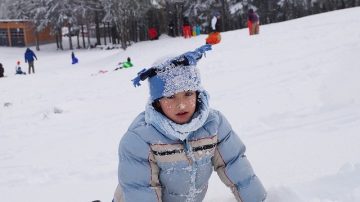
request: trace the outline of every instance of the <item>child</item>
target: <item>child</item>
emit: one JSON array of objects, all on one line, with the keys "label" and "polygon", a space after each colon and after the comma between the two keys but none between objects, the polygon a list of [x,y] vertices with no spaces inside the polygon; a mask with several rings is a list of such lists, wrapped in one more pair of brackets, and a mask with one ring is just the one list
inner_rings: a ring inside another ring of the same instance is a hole
[{"label": "child", "polygon": [[119,62],[118,64],[119,66],[118,67],[114,69],[114,71],[124,68],[129,68],[133,66],[132,62],[131,64],[131,59],[132,58],[128,57],[126,62]]},{"label": "child", "polygon": [[227,120],[220,112],[210,108],[208,101],[209,95],[201,86],[199,73],[196,63],[206,51],[211,50],[211,45],[205,45],[192,52],[188,52],[150,68],[142,70],[133,81],[135,86],[140,85],[140,81],[148,78],[150,90],[150,98],[145,110],[136,118],[120,141],[119,150],[119,165],[118,176],[119,184],[115,193],[114,202],[144,201],[159,202],[183,202],[187,201],[200,202],[204,199],[207,189],[209,179],[214,168],[226,186],[230,187],[238,202],[260,202],[265,200],[266,194],[265,190],[259,179],[254,173],[249,162],[244,154],[245,146],[233,130]]},{"label": "child", "polygon": [[26,73],[22,71],[20,64],[20,61],[17,61],[17,63],[15,67],[15,69],[16,73],[14,74],[26,75]]},{"label": "child", "polygon": [[72,60],[72,64],[77,64],[78,63],[78,59],[75,55],[73,51],[71,55]]},{"label": "child", "polygon": [[215,12],[211,21],[211,31],[206,39],[206,44],[209,44],[214,45],[220,43],[221,39],[220,30],[220,22],[219,22],[221,17],[219,12]]}]

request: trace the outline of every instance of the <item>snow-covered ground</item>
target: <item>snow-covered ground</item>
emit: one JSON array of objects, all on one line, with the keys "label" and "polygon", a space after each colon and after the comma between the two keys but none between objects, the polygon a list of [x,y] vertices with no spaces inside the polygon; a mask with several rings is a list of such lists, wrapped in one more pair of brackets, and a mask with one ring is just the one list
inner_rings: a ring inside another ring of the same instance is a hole
[{"label": "snow-covered ground", "polygon": [[[268,202],[360,202],[360,7],[301,18],[286,22],[262,26],[260,35],[249,37],[246,29],[222,33],[222,42],[214,47],[199,64],[204,86],[211,95],[211,106],[223,112],[248,148],[247,155],[259,177],[268,189]],[[204,43],[206,35],[189,39],[162,37],[157,41],[148,41],[135,44],[126,50],[74,50],[81,63],[71,66],[71,51],[57,51],[54,44],[41,47],[41,51],[35,52],[39,60],[35,62],[36,75],[14,76],[14,67],[18,59],[22,62],[23,70],[27,69],[23,58],[24,48],[0,48],[0,61],[4,66],[7,77],[0,80],[0,201],[13,202],[29,201],[34,202],[89,202],[96,199],[110,202],[117,183],[117,150],[119,141],[136,115],[143,110],[148,97],[147,83],[135,89],[130,81],[144,67],[149,67],[156,59],[165,55],[179,54],[196,48]],[[214,173],[211,179],[205,202],[235,202],[232,194]],[[118,62],[126,60],[129,55],[132,59],[135,67],[112,72]],[[104,74],[96,74],[100,70],[109,70]]]}]

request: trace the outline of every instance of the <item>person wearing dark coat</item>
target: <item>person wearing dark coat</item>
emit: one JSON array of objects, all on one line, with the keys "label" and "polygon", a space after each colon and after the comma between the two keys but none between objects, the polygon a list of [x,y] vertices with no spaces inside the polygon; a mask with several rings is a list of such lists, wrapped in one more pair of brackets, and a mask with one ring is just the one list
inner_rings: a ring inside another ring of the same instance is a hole
[{"label": "person wearing dark coat", "polygon": [[2,63],[0,63],[0,78],[3,77],[4,77],[4,69]]},{"label": "person wearing dark coat", "polygon": [[172,37],[175,37],[175,26],[173,22],[170,22],[168,25],[168,35]]},{"label": "person wearing dark coat", "polygon": [[33,73],[35,73],[34,68],[34,59],[38,60],[37,59],[37,58],[34,52],[29,48],[27,48],[25,54],[25,63],[28,63],[29,66],[28,73],[31,74],[31,69]]}]

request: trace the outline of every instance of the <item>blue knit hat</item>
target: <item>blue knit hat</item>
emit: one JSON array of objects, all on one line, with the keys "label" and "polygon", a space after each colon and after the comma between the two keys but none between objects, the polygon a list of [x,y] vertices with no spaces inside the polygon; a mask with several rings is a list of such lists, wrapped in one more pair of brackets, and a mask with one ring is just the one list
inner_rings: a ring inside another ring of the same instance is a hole
[{"label": "blue knit hat", "polygon": [[170,96],[176,93],[189,90],[202,92],[200,76],[198,68],[196,68],[197,61],[201,59],[203,54],[207,51],[212,49],[210,44],[206,44],[196,49],[195,51],[187,52],[179,56],[169,59],[168,59],[161,63],[148,69],[144,69],[139,72],[137,77],[132,80],[135,87],[140,86],[140,81],[145,81],[143,80],[148,79],[149,83],[150,93],[150,100],[153,101],[160,98]]}]

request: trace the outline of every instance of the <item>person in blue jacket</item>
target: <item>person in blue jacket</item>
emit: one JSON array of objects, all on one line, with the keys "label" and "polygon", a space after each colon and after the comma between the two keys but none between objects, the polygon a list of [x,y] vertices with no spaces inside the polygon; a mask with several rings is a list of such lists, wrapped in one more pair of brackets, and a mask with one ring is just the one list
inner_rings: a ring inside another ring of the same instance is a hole
[{"label": "person in blue jacket", "polygon": [[27,48],[25,52],[25,63],[28,63],[29,68],[28,69],[28,73],[31,74],[31,69],[33,73],[35,73],[34,66],[34,59],[38,60],[37,59],[37,58],[34,52],[29,48]]},{"label": "person in blue jacket", "polygon": [[79,62],[77,57],[75,55],[73,51],[71,55],[72,63],[73,64],[77,64]]},{"label": "person in blue jacket", "polygon": [[225,185],[231,189],[238,202],[260,202],[265,200],[266,192],[261,182],[254,172],[245,154],[245,146],[222,113],[209,107],[209,97],[208,92],[204,90],[201,84],[199,71],[196,65],[198,61],[206,51],[211,50],[211,45],[204,45],[194,51],[185,53],[181,55],[161,62],[148,69],[143,69],[133,81],[135,86],[139,86],[141,81],[148,80],[150,89],[150,98],[144,111],[137,116],[121,139],[119,146],[118,184],[113,201],[118,202],[200,202],[204,199],[207,189],[209,179],[214,169]]}]

